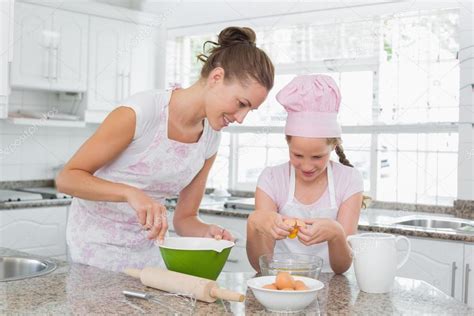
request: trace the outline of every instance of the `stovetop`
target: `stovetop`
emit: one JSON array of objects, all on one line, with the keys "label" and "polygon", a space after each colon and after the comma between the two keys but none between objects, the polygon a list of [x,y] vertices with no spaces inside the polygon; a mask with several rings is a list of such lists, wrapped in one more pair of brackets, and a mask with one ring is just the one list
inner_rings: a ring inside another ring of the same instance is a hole
[{"label": "stovetop", "polygon": [[32,193],[36,193],[41,195],[43,199],[68,199],[72,198],[72,197],[66,194],[58,192],[56,188],[50,187],[36,187],[34,188],[24,188],[18,189],[19,191]]},{"label": "stovetop", "polygon": [[37,200],[41,200],[43,199],[42,195],[38,193],[22,192],[14,190],[0,190],[0,202],[15,202],[24,201]]},{"label": "stovetop", "polygon": [[253,198],[241,198],[239,199],[231,200],[224,203],[224,208],[236,209],[249,210],[254,210],[255,208],[255,199]]}]

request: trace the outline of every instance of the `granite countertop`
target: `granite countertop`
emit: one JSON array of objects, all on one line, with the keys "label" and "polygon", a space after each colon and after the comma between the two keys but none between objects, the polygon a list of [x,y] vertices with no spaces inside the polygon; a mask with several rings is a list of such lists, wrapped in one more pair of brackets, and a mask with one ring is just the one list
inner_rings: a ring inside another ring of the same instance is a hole
[{"label": "granite countertop", "polygon": [[[394,221],[399,220],[404,217],[409,218],[415,216],[429,216],[450,218],[454,218],[453,215],[447,214],[420,212],[400,210],[395,210],[372,208],[362,210],[359,222],[358,229],[362,231],[389,233],[408,236],[449,240],[467,242],[474,242],[474,231],[456,231],[432,228],[412,227],[403,226],[394,224]],[[224,208],[224,200],[219,200],[213,201],[207,194],[200,207],[200,213],[205,214],[243,218],[247,218],[252,211],[247,210],[233,209]],[[29,208],[42,207],[67,206],[71,204],[71,199],[49,199],[44,200],[17,202],[0,203],[0,211],[5,210]],[[173,211],[174,206],[170,205],[168,208]]]},{"label": "granite countertop", "polygon": [[[399,221],[403,218],[410,219],[416,216],[439,218],[454,218],[453,215],[445,214],[407,211],[369,208],[361,211],[358,227],[358,231],[365,231],[387,233],[409,236],[427,238],[432,238],[456,241],[469,242],[474,242],[474,231],[455,231],[436,228],[410,227],[394,224],[395,221]],[[250,210],[226,209],[221,205],[209,204],[200,206],[200,213],[215,215],[247,218],[251,212]],[[474,221],[469,221],[474,224]]]},{"label": "granite countertop", "polygon": [[[156,303],[133,298],[126,298],[122,293],[124,289],[143,291],[154,295],[166,305],[179,308],[180,300],[161,291],[146,287],[138,280],[121,273],[112,272],[85,265],[56,261],[59,267],[49,275],[17,281],[0,282],[0,314],[121,314],[125,315],[136,314],[170,314],[169,310]],[[437,314],[462,315],[473,314],[474,310],[423,281],[396,277],[392,292],[385,294],[369,294],[359,291],[354,275],[335,275],[331,273],[323,273],[319,279],[326,285],[317,295],[317,299],[301,314],[308,315],[332,314],[345,315],[388,315]],[[246,287],[246,281],[254,276],[252,273],[222,273],[218,280],[220,286],[246,294],[246,301],[242,303],[218,300],[214,303],[197,302],[194,312],[197,315],[223,315],[227,314],[244,315],[265,315],[269,314]],[[0,247],[0,255],[9,256],[24,255],[24,253]]]},{"label": "granite countertop", "polygon": [[62,206],[69,206],[73,200],[69,198],[70,199],[50,199],[36,200],[16,202],[0,202],[0,211],[5,210],[19,209],[30,208],[47,207]]}]

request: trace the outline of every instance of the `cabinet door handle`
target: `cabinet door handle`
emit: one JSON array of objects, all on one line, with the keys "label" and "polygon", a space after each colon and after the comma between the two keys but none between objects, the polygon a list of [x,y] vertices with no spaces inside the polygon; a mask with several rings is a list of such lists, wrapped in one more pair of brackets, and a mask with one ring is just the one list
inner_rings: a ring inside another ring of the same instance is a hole
[{"label": "cabinet door handle", "polygon": [[456,262],[453,261],[452,264],[452,272],[451,289],[451,296],[454,297],[455,295],[455,280],[457,267],[456,266]]},{"label": "cabinet door handle", "polygon": [[120,97],[119,101],[121,101],[123,99],[124,95],[124,85],[125,79],[125,75],[122,71],[121,76],[121,82],[120,93]]},{"label": "cabinet door handle", "polygon": [[45,47],[43,55],[43,77],[45,78],[49,78],[50,64],[50,49],[49,45],[46,47]]},{"label": "cabinet door handle", "polygon": [[12,62],[13,58],[14,35],[14,0],[10,1],[10,8],[9,12],[10,16],[10,23],[9,27],[10,35],[9,33],[10,38],[8,43],[9,47],[9,56],[8,58],[9,62]]},{"label": "cabinet door handle", "polygon": [[58,74],[58,49],[57,47],[53,47],[52,50],[52,57],[53,55],[52,66],[53,70],[52,71],[52,78],[57,80]]},{"label": "cabinet door handle", "polygon": [[232,263],[238,263],[239,260],[237,259],[228,258],[226,261]]},{"label": "cabinet door handle", "polygon": [[121,99],[121,95],[122,83],[122,73],[120,72],[117,76],[117,83],[115,97],[115,101],[117,102]]},{"label": "cabinet door handle", "polygon": [[10,83],[12,82],[11,80],[12,68],[12,61],[11,61],[9,62],[8,63],[8,80],[7,84],[8,94],[12,93],[11,92],[11,87]]},{"label": "cabinet door handle", "polygon": [[469,264],[466,264],[465,269],[465,273],[464,296],[464,303],[466,303],[467,305],[468,299],[469,281],[469,274],[471,270]]},{"label": "cabinet door handle", "polygon": [[131,76],[130,72],[128,72],[127,79],[128,80],[127,83],[127,98],[130,94],[131,96]]}]

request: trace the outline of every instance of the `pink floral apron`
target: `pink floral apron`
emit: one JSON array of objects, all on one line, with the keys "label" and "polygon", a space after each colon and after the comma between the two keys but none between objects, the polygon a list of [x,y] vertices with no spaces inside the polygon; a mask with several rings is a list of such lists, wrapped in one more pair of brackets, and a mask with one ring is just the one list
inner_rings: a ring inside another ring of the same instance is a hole
[{"label": "pink floral apron", "polygon": [[[148,240],[138,220],[135,210],[127,203],[90,201],[74,197],[70,208],[67,229],[67,241],[71,261],[90,265],[109,270],[120,271],[127,267],[133,267],[140,268],[146,266],[160,265],[162,261],[159,249],[152,240]],[[141,154],[127,155],[127,150],[111,164],[103,167],[96,172],[95,176],[114,182],[124,183],[137,187],[156,200],[162,203],[166,197],[176,195],[190,183],[203,166],[205,161],[205,152],[209,133],[214,132],[205,119],[204,130],[198,142],[188,144],[170,140],[167,135],[168,129],[168,106],[172,91],[168,91],[167,97],[163,99],[168,101],[156,105],[162,107],[158,129],[150,145]]]}]

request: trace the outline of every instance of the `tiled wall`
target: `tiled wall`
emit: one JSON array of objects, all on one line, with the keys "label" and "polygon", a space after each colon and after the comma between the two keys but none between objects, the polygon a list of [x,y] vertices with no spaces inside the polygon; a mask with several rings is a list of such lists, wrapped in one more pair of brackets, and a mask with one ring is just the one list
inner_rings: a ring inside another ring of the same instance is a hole
[{"label": "tiled wall", "polygon": [[[0,181],[43,179],[50,179],[54,177],[56,168],[60,165],[65,163],[81,145],[96,129],[98,125],[89,125],[81,128],[26,125],[17,125],[5,120],[0,120]],[[70,112],[69,104],[61,104],[57,95],[53,93],[30,91],[14,90],[10,99],[9,111],[28,110],[44,113],[52,109],[56,109],[61,112]]]}]

